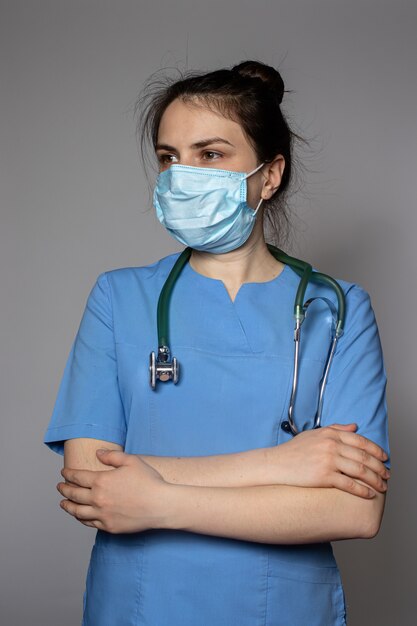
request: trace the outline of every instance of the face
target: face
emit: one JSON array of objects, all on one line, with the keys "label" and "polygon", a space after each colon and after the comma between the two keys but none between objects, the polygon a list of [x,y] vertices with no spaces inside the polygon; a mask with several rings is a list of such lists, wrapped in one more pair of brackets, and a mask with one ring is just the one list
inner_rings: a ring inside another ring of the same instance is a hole
[{"label": "face", "polygon": [[[216,168],[249,173],[259,165],[258,159],[241,126],[235,121],[228,119],[198,103],[185,103],[177,98],[166,109],[160,121],[156,151],[160,171],[164,171],[174,163],[198,167]],[[279,155],[272,163],[265,164],[260,170],[247,179],[247,203],[255,209],[261,197],[268,199],[276,190],[280,183],[285,162],[283,156]]]}]

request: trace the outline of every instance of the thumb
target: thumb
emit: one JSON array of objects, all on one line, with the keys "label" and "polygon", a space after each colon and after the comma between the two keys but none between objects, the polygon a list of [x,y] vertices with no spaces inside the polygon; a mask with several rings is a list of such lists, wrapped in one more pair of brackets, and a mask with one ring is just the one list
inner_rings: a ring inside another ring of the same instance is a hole
[{"label": "thumb", "polygon": [[111,465],[115,467],[119,467],[125,464],[127,460],[128,456],[124,452],[119,450],[103,449],[97,449],[96,453],[100,461],[105,464]]},{"label": "thumb", "polygon": [[328,427],[332,428],[347,431],[356,431],[358,427],[356,423],[352,423],[348,424],[333,424]]}]

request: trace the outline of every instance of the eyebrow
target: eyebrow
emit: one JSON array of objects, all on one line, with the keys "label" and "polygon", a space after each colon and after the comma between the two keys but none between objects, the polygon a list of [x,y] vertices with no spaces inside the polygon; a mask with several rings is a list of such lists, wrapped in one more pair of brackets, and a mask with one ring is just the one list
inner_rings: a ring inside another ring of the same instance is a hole
[{"label": "eyebrow", "polygon": [[[225,139],[220,137],[212,137],[210,138],[204,139],[194,143],[191,146],[191,148],[196,149],[200,149],[212,144],[223,143],[227,144],[233,147],[236,147],[232,143]],[[159,150],[163,149],[171,151],[176,151],[176,148],[167,144],[158,143],[155,147],[155,150]]]}]

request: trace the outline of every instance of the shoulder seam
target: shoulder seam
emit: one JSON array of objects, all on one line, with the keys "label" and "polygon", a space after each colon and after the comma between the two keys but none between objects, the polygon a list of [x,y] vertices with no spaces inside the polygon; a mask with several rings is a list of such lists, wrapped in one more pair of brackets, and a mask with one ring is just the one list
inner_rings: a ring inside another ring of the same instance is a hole
[{"label": "shoulder seam", "polygon": [[107,286],[105,290],[110,307],[111,319],[112,324],[113,336],[114,347],[116,350],[115,339],[114,321],[113,304],[113,300],[111,287],[110,282],[108,278],[108,273],[109,272],[105,271],[99,275],[98,280],[99,280],[101,276],[104,279]]}]

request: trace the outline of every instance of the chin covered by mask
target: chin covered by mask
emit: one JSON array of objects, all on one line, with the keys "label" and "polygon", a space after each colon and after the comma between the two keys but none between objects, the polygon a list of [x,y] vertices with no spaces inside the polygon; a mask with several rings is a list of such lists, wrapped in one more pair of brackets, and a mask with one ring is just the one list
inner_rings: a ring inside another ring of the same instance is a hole
[{"label": "chin covered by mask", "polygon": [[158,219],[171,235],[181,243],[194,249],[220,254],[236,249],[245,243],[251,234],[262,199],[261,198],[255,210],[247,204],[247,178],[257,172],[265,164],[263,163],[249,173],[210,168],[204,168],[174,164],[158,175],[153,197],[153,201]]}]

